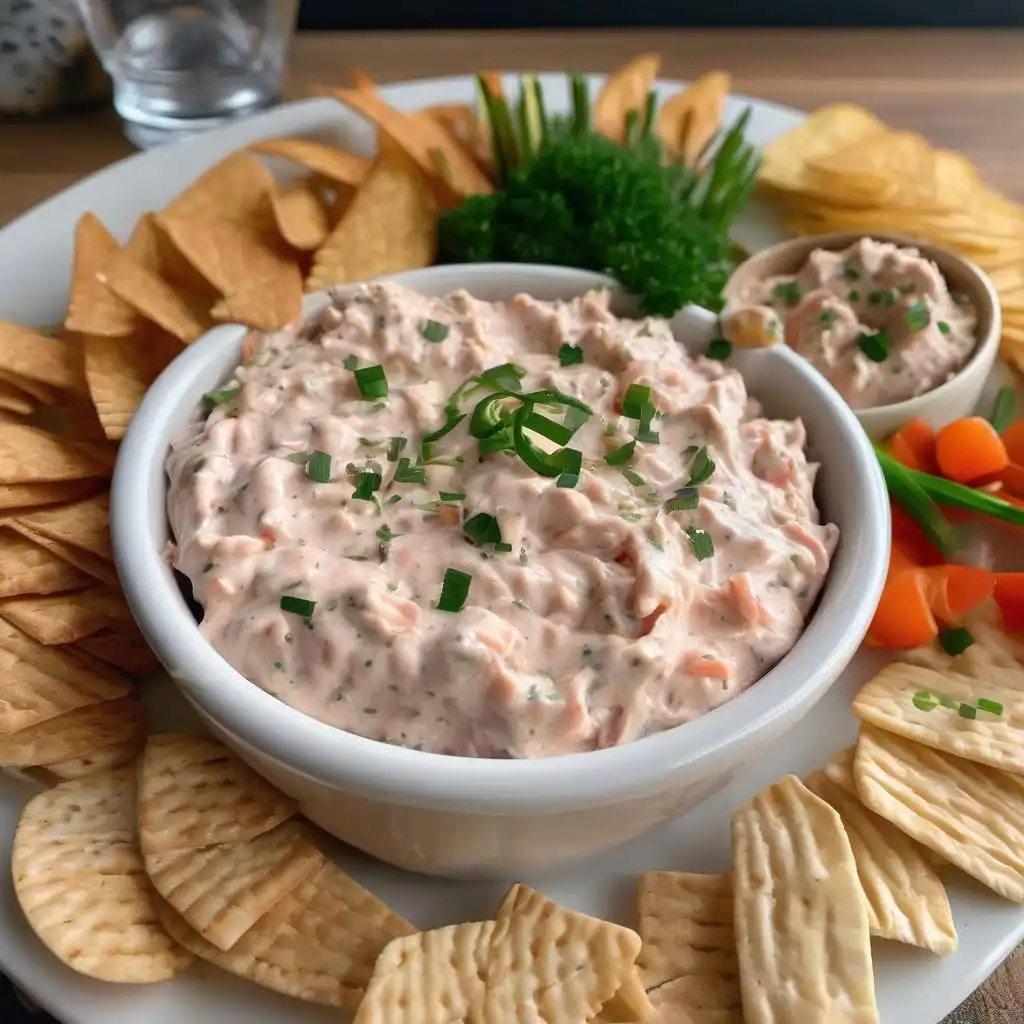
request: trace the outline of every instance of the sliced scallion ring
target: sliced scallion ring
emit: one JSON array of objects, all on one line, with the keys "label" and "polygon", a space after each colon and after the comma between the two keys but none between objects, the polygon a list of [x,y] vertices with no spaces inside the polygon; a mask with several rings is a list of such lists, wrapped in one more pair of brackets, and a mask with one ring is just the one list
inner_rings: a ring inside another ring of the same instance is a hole
[{"label": "sliced scallion ring", "polygon": [[473,576],[466,572],[449,567],[445,572],[442,582],[441,593],[436,605],[438,610],[453,613],[459,612],[467,600]]}]

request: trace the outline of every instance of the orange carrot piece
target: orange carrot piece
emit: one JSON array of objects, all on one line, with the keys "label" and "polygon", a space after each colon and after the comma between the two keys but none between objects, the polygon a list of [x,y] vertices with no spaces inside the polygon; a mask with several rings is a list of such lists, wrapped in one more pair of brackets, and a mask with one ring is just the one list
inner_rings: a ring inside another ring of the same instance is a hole
[{"label": "orange carrot piece", "polygon": [[964,617],[990,597],[993,593],[995,582],[994,576],[990,571],[978,567],[954,564],[947,564],[923,569],[928,585],[931,609],[936,618],[946,625],[960,624]]},{"label": "orange carrot piece", "polygon": [[1024,629],[1024,572],[994,573],[994,598],[1001,614],[1004,627],[1013,630]]},{"label": "orange carrot piece", "polygon": [[1015,421],[1004,429],[1001,436],[1011,462],[1019,465],[1024,466],[1024,417]]},{"label": "orange carrot piece", "polygon": [[888,575],[908,569],[920,568],[919,564],[894,540],[893,541],[890,552]]},{"label": "orange carrot piece", "polygon": [[892,435],[889,442],[891,455],[908,468],[934,474],[937,470],[935,451],[936,447],[936,433],[928,422],[920,418],[916,418],[907,422]]},{"label": "orange carrot piece", "polygon": [[702,678],[716,679],[723,680],[728,678],[729,672],[729,665],[722,660],[711,656],[704,656],[693,659],[687,666],[687,671],[692,675]]},{"label": "orange carrot piece", "polygon": [[965,484],[970,484],[997,475],[1009,465],[1009,457],[1003,440],[992,425],[984,418],[975,416],[962,418],[943,427],[936,436],[935,454],[941,474],[951,480]]},{"label": "orange carrot piece", "polygon": [[927,538],[917,523],[904,508],[897,503],[890,502],[893,543],[916,565],[937,565],[944,561],[942,554]]},{"label": "orange carrot piece", "polygon": [[890,576],[883,590],[882,596],[868,631],[867,639],[873,645],[893,650],[910,649],[926,643],[937,635],[938,628],[929,603],[927,579],[922,569],[907,569]]},{"label": "orange carrot piece", "polygon": [[[999,479],[1006,491],[1008,491],[1019,497],[1024,497],[1024,465],[1011,461],[1009,465],[999,474]],[[1005,493],[999,495],[1005,497]]]}]

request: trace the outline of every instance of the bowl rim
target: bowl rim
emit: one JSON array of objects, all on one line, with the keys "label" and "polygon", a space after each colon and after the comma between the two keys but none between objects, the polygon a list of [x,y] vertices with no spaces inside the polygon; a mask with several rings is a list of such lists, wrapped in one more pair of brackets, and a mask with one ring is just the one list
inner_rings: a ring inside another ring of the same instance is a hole
[{"label": "bowl rim", "polygon": [[[847,664],[865,633],[884,582],[889,547],[888,496],[871,445],[851,411],[824,378],[799,357],[780,346],[769,358],[777,358],[827,405],[846,444],[844,471],[858,478],[865,515],[858,525],[862,544],[847,562],[846,579],[836,579],[834,561],[828,582],[836,606],[825,619],[817,610],[791,650],[754,685],[714,710],[678,727],[613,748],[533,760],[469,758],[409,750],[349,733],[297,711],[240,675],[201,634],[167,567],[150,515],[150,481],[160,480],[160,507],[165,505],[166,482],[163,472],[172,415],[187,399],[198,400],[196,379],[233,338],[237,344],[247,328],[228,324],[211,330],[181,353],[148,390],[122,442],[111,490],[111,534],[117,568],[131,609],[161,660],[176,665],[175,683],[200,713],[266,758],[329,786],[402,803],[496,814],[526,807],[537,814],[607,804],[656,788],[667,776],[692,771],[699,762],[703,775],[732,767],[731,749],[755,746],[758,734],[774,724],[778,733],[800,708],[809,709]],[[411,286],[456,272],[467,289],[487,278],[539,275],[579,293],[606,285],[608,278],[580,270],[537,265],[480,264],[395,274],[388,279]],[[679,314],[703,327],[714,320],[711,313],[694,308]]]},{"label": "bowl rim", "polygon": [[992,281],[986,272],[972,260],[944,246],[908,235],[884,231],[846,231],[802,236],[785,239],[752,254],[734,269],[724,289],[727,297],[732,283],[747,275],[765,277],[763,273],[753,275],[752,270],[782,252],[801,253],[804,258],[817,249],[836,251],[864,238],[893,243],[902,247],[915,248],[938,266],[943,277],[948,278],[942,263],[957,265],[974,284],[977,293],[970,298],[977,308],[976,299],[982,296],[990,324],[990,330],[982,337],[978,337],[969,358],[949,379],[926,392],[899,401],[853,410],[856,417],[869,420],[883,417],[887,419],[904,414],[908,420],[917,413],[922,402],[940,401],[952,395],[963,378],[983,370],[986,374],[999,345],[1002,328],[1000,299]]}]

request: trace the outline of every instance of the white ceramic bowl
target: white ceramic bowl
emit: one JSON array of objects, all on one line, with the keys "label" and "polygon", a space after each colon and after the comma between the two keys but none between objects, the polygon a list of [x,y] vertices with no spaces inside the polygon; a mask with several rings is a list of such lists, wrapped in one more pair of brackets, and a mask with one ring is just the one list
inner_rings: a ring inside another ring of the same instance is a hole
[{"label": "white ceramic bowl", "polygon": [[997,356],[1001,332],[1001,309],[998,295],[989,276],[973,262],[943,247],[901,235],[879,232],[843,232],[789,239],[755,253],[735,269],[725,289],[726,299],[738,297],[756,280],[777,275],[795,273],[815,250],[841,251],[865,236],[905,247],[915,247],[938,267],[953,291],[964,292],[977,314],[977,344],[967,362],[951,379],[924,394],[902,401],[854,411],[871,440],[882,441],[910,419],[923,418],[936,429],[975,411]]},{"label": "white ceramic bowl", "polygon": [[[851,658],[866,631],[884,580],[889,546],[888,504],[882,478],[864,433],[834,389],[786,348],[738,353],[732,358],[771,416],[805,418],[813,457],[823,463],[816,488],[824,516],[840,525],[841,540],[817,609],[792,652],[745,693],[692,723],[620,747],[556,758],[520,761],[464,758],[412,751],[346,733],[296,711],[243,678],[203,638],[162,554],[168,540],[164,462],[170,441],[193,416],[203,394],[220,384],[240,361],[241,327],[216,328],[181,354],[148,391],[121,446],[112,491],[111,526],[116,562],[130,605],[150,645],[207,725],[257,770],[298,800],[306,816],[338,837],[386,861],[415,871],[460,876],[507,876],[536,871],[617,845],[665,822],[721,787],[738,767],[792,728],[825,692]],[[542,299],[568,298],[610,282],[598,275],[569,269],[521,265],[446,266],[399,275],[394,279],[428,294],[445,294],[462,286],[479,298],[502,299],[524,291]],[[677,337],[693,351],[700,351],[714,332],[715,318],[701,309],[687,309],[672,321]]]}]

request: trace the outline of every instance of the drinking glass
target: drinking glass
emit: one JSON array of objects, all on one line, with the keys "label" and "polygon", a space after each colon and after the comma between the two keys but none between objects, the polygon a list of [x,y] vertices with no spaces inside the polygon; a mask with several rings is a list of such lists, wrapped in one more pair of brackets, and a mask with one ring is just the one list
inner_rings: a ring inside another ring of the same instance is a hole
[{"label": "drinking glass", "polygon": [[124,122],[127,136],[139,146],[148,147],[237,118],[273,104],[280,97],[287,51],[296,18],[298,0],[195,0],[186,4],[169,0],[77,0],[91,41],[114,86],[114,104]]}]

